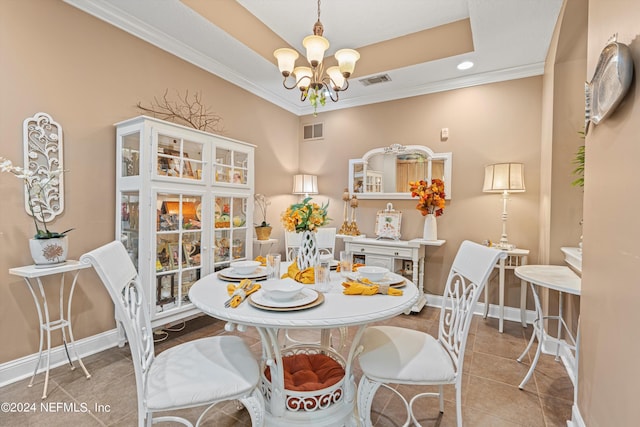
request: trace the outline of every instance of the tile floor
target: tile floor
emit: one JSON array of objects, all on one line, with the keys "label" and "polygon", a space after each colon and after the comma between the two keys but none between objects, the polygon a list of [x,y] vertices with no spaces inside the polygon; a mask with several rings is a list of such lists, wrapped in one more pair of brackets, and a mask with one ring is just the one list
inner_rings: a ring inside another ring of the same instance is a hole
[{"label": "tile floor", "polygon": [[[497,333],[497,320],[474,316],[465,357],[462,400],[464,426],[565,426],[571,415],[573,392],[572,384],[560,362],[556,362],[553,356],[542,355],[534,375],[523,391],[516,387],[529,369],[530,357],[521,364],[515,360],[525,347],[532,328],[524,329],[516,322],[505,322],[505,333]],[[81,370],[70,371],[66,366],[52,369],[46,410],[42,408],[40,399],[44,378],[39,374],[33,387],[27,388],[28,379],[0,388],[0,402],[17,402],[35,404],[35,411],[24,413],[0,413],[0,426],[66,426],[121,426],[132,427],[136,425],[136,388],[129,351],[127,347],[111,349],[83,359],[92,376],[89,380],[83,377]],[[155,345],[158,352],[185,341],[205,336],[225,333],[222,322],[204,316],[188,322],[183,331],[169,333],[168,339]],[[445,388],[445,413],[439,416],[437,399],[425,398],[419,403],[418,418],[423,426],[455,426],[454,388]],[[376,397],[372,419],[376,427],[400,426],[405,416],[401,405],[391,392],[380,389]],[[247,411],[237,409],[235,403],[223,403],[209,413],[202,427],[251,426]],[[437,330],[437,309],[425,308],[421,313],[396,317],[386,323],[423,330],[435,334]],[[243,335],[256,354],[260,355],[260,344],[256,331],[249,330]],[[195,409],[179,411],[194,423],[199,413]],[[399,390],[403,392],[416,390],[402,386]],[[360,378],[356,364],[356,379]],[[162,423],[167,426],[172,427],[174,423]]]}]

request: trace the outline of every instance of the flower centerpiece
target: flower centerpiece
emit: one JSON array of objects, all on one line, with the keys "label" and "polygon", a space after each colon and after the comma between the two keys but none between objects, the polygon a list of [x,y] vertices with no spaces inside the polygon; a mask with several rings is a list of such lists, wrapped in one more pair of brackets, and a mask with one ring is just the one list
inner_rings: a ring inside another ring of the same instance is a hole
[{"label": "flower centerpiece", "polygon": [[423,180],[409,183],[412,198],[418,197],[418,203],[416,207],[425,218],[425,223],[423,233],[423,239],[428,240],[437,240],[437,224],[435,218],[443,214],[445,206],[445,195],[444,182],[439,179],[432,179],[430,184]]},{"label": "flower centerpiece", "polygon": [[[23,181],[25,188],[26,201],[35,225],[36,233],[30,243],[33,258],[36,264],[52,264],[65,261],[67,250],[66,235],[71,229],[60,232],[51,231],[48,226],[51,219],[48,209],[48,204],[53,188],[57,186],[63,170],[59,168],[52,170],[45,168],[39,168],[35,170],[27,170],[18,166],[14,166],[12,162],[4,157],[0,157],[0,172],[7,172],[11,173]],[[59,239],[54,243],[52,239]]]},{"label": "flower centerpiece", "polygon": [[331,219],[328,216],[328,202],[321,206],[316,203],[311,202],[312,198],[308,197],[301,202],[293,204],[287,208],[280,218],[286,231],[291,232],[303,233],[301,240],[301,246],[296,258],[299,270],[303,270],[316,264],[318,260],[318,252],[315,234],[317,228],[328,224]]},{"label": "flower centerpiece", "polygon": [[270,225],[267,221],[267,208],[271,203],[264,194],[255,194],[254,197],[255,203],[261,213],[262,218],[262,222],[258,225],[255,226],[256,234],[258,240],[269,240],[272,229]]}]

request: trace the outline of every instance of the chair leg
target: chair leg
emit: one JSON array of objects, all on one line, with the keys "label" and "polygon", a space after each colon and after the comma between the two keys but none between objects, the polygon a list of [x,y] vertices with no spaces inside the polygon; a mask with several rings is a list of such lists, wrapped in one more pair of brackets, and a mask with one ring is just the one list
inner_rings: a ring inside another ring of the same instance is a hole
[{"label": "chair leg", "polygon": [[[461,393],[461,384],[457,383],[459,384],[456,384],[456,421],[457,427],[462,427],[462,412],[461,408],[462,404]],[[443,412],[442,409],[441,412]]]},{"label": "chair leg", "polygon": [[255,389],[252,393],[250,397],[239,399],[242,403],[249,412],[252,423],[252,427],[261,427],[264,425],[265,415],[265,406],[264,399],[262,395],[259,390]]},{"label": "chair leg", "polygon": [[361,425],[366,426],[372,426],[371,417],[371,409],[374,397],[378,389],[381,385],[381,383],[369,380],[363,373],[358,386],[357,407]]}]

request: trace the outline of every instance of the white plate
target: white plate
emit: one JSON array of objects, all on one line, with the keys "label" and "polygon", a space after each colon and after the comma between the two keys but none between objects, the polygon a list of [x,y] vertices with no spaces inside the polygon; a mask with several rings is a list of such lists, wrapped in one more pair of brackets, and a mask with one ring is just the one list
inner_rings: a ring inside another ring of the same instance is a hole
[{"label": "white plate", "polygon": [[267,296],[267,293],[261,290],[251,295],[252,301],[260,305],[268,307],[288,308],[300,306],[308,304],[314,301],[318,298],[318,294],[316,290],[304,288],[300,293],[290,300],[286,301],[277,301],[272,299]]},{"label": "white plate", "polygon": [[248,274],[239,274],[231,267],[218,271],[218,275],[233,279],[242,279],[247,278],[252,279],[256,278],[265,277],[267,273],[266,267],[260,266],[252,273]]},{"label": "white plate", "polygon": [[[405,277],[395,273],[390,272],[385,275],[383,279],[376,281],[372,281],[376,284],[394,286],[398,287],[405,284]],[[365,277],[356,272],[348,275],[347,277],[351,280],[361,280]]]}]

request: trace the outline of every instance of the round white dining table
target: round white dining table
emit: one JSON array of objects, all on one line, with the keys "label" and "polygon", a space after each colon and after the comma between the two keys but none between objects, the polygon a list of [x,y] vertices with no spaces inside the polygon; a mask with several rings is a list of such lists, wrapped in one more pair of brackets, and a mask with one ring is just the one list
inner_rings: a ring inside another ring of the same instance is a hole
[{"label": "round white dining table", "polygon": [[[223,304],[229,297],[227,291],[228,281],[221,280],[216,273],[203,277],[192,286],[189,292],[190,301],[206,314],[228,322],[227,329],[236,325],[241,325],[240,330],[247,326],[256,327],[262,342],[262,359],[263,369],[267,366],[271,369],[272,383],[268,389],[262,384],[261,389],[265,398],[265,426],[354,426],[359,424],[355,408],[356,387],[352,367],[361,335],[368,324],[390,318],[403,313],[409,313],[419,296],[419,291],[413,283],[406,279],[402,297],[378,294],[369,296],[343,294],[341,284],[343,280],[341,274],[331,271],[331,291],[322,294],[324,300],[321,304],[306,309],[287,311],[275,311],[258,308],[246,300],[236,308],[228,308]],[[286,400],[287,393],[284,389],[284,374],[281,368],[283,354],[287,355],[287,349],[282,347],[278,331],[292,329],[316,329],[322,331],[322,339],[317,348],[322,352],[336,352],[330,347],[329,331],[333,328],[358,327],[344,360],[345,364],[344,391],[331,405],[294,411],[288,408]],[[286,271],[287,265],[283,264],[282,271]],[[314,285],[305,285],[310,289],[314,289]]]}]

